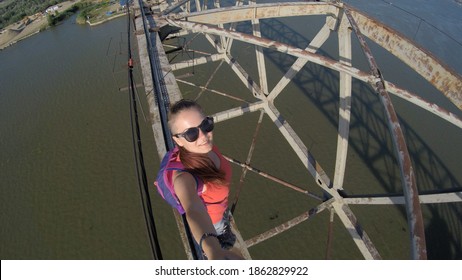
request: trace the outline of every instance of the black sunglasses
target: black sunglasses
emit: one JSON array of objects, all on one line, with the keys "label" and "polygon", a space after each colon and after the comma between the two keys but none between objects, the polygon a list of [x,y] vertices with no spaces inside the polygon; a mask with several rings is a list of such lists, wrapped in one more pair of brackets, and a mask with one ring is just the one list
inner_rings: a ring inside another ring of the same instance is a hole
[{"label": "black sunglasses", "polygon": [[179,137],[183,137],[189,142],[193,142],[197,140],[199,136],[199,128],[204,134],[212,131],[214,127],[214,122],[212,117],[206,117],[198,127],[194,127],[188,128],[185,132],[181,133],[175,134],[172,136]]}]

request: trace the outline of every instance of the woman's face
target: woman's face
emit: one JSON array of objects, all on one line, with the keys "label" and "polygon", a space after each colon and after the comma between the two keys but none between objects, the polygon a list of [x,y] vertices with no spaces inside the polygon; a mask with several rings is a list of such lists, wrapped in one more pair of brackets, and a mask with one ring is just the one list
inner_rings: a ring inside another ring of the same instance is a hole
[{"label": "woman's face", "polygon": [[[206,117],[194,108],[190,108],[182,111],[178,113],[172,124],[172,134],[176,134],[185,132],[189,128],[198,127]],[[198,153],[207,153],[212,150],[213,140],[213,132],[204,133],[200,128],[199,130],[199,135],[196,141],[189,142],[183,137],[173,137],[174,141],[180,146],[191,152]]]}]

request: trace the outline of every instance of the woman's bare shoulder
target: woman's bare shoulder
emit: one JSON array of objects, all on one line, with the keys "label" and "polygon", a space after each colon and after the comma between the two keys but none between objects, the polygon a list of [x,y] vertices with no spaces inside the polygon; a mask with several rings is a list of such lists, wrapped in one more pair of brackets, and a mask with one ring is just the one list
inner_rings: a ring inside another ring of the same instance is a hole
[{"label": "woman's bare shoulder", "polygon": [[187,192],[191,191],[191,190],[195,192],[196,186],[196,181],[192,174],[188,172],[182,171],[174,171],[173,174],[173,185],[176,193],[177,192]]}]

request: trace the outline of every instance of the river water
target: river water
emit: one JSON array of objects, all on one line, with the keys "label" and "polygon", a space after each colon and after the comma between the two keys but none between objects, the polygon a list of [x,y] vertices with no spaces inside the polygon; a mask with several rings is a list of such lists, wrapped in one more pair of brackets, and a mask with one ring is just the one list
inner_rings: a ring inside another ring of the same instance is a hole
[{"label": "river water", "polygon": [[[126,86],[126,17],[93,27],[75,25],[74,19],[18,43],[0,52],[0,253],[1,259],[150,259],[151,255],[137,185],[130,132],[128,92],[118,89]],[[353,91],[359,93],[353,101],[351,139],[345,188],[350,194],[399,193],[401,186],[388,136],[378,101],[366,86],[355,82]],[[276,104],[332,179],[335,159],[337,112],[335,73],[312,67],[296,79],[288,92],[278,97]],[[404,102],[396,101],[396,108],[401,119],[416,170],[419,187],[422,191],[462,187],[462,176],[460,166],[462,131]],[[424,30],[427,21],[461,42],[462,7],[454,1],[446,0],[437,5],[432,1],[418,1],[421,5],[414,6],[415,1],[402,1],[400,9],[380,1],[348,1],[391,25],[430,49],[458,72],[462,73],[461,45],[450,38],[437,44]],[[281,223],[315,205],[249,173],[234,216],[245,239]],[[353,210],[385,259],[404,259],[409,257],[407,224],[404,209],[392,206],[353,206]],[[251,248],[253,258],[309,259],[324,258],[328,213],[323,213],[316,218],[274,239]],[[423,206],[429,258],[462,259],[461,204],[456,204]],[[315,189],[315,185],[294,157],[286,153],[288,146],[266,118],[257,145],[252,165],[310,189]],[[421,94],[460,116],[461,112],[445,99],[438,97],[427,83],[387,55],[378,47],[372,46],[378,61],[387,79]],[[217,128],[216,139],[224,152],[244,161],[249,143],[259,115],[255,113],[248,116],[245,121],[234,120]],[[164,259],[185,258],[171,210],[152,192],[155,218]],[[297,19],[262,21],[263,34],[279,37],[292,43],[306,35],[306,23],[297,23]],[[149,124],[140,114],[143,145],[150,186],[159,163]],[[333,258],[356,259],[362,257],[339,222],[335,227]],[[269,74],[273,82],[290,67],[291,59],[267,51]],[[228,106],[233,107],[238,104],[220,103],[220,99],[205,94],[200,100],[211,113]],[[214,88],[226,90],[237,85],[226,71],[212,82]],[[199,68],[191,81],[206,81],[211,72]],[[185,97],[197,97],[198,90],[181,85]],[[404,10],[417,14],[426,20],[397,16]],[[252,50],[244,44],[240,50],[241,58]],[[234,185],[238,185],[240,170],[235,168]],[[336,51],[327,46],[323,50],[327,56]],[[140,88],[140,99],[147,113],[143,92]],[[284,23],[290,24],[291,29],[284,29]],[[316,27],[318,20],[309,23]],[[359,58],[358,65],[365,63]]]}]

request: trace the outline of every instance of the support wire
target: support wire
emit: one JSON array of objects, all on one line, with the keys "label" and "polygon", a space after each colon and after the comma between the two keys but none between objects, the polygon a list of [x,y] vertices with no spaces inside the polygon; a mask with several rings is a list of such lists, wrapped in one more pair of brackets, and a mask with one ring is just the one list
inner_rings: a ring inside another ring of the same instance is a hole
[{"label": "support wire", "polygon": [[[143,205],[144,216],[146,224],[153,256],[154,259],[158,260],[162,259],[162,256],[157,236],[156,228],[151,204],[143,155],[138,117],[137,106],[133,73],[133,62],[131,50],[130,12],[129,5],[127,5],[128,52],[128,76],[130,104],[130,119],[132,139],[135,159],[135,165],[137,174],[138,184],[140,190],[140,194]],[[136,142],[135,139],[135,133],[136,135]]]}]

